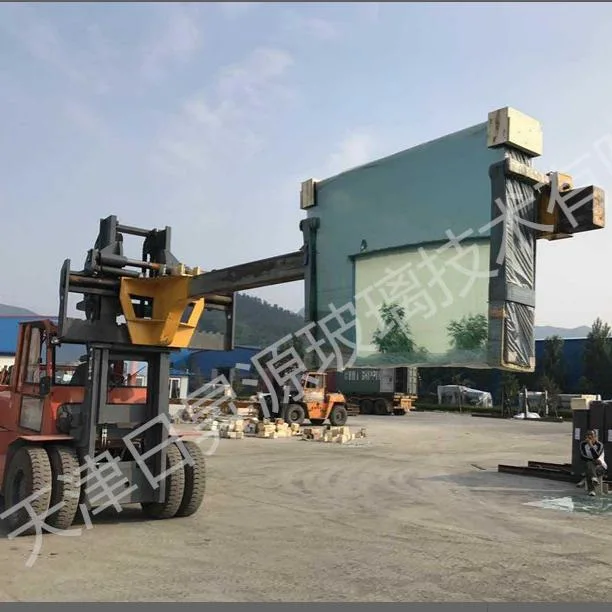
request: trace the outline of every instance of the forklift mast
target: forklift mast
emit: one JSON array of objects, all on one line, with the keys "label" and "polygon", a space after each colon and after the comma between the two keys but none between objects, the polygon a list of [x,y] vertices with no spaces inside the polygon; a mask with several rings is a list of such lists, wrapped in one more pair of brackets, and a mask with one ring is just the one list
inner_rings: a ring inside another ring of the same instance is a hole
[{"label": "forklift mast", "polygon": [[[93,249],[89,250],[82,271],[70,270],[70,260],[64,261],[60,278],[60,299],[57,335],[52,341],[57,345],[78,344],[87,346],[85,397],[81,407],[74,406],[58,414],[58,427],[62,433],[75,436],[81,449],[92,456],[98,450],[102,430],[106,442],[119,439],[147,423],[154,423],[169,413],[169,360],[171,351],[182,348],[232,349],[234,340],[235,291],[304,279],[307,259],[306,247],[292,253],[205,273],[198,268],[189,268],[178,261],[170,249],[171,228],[149,230],[121,225],[114,215],[100,221],[99,233]],[[109,372],[113,364],[122,361],[145,363],[148,371],[146,397],[132,404],[109,403]],[[220,310],[226,315],[226,332],[220,341],[216,335],[198,331],[198,324],[204,310]],[[162,425],[153,427],[135,442],[144,448],[152,448],[162,443],[165,434]],[[130,259],[124,253],[124,234],[143,238],[141,259]],[[71,293],[83,294],[83,299],[77,305],[77,310],[84,312],[85,318],[69,316],[68,299]],[[130,481],[139,478],[135,466],[125,465],[126,475]],[[145,482],[139,482],[139,487],[147,488]],[[161,464],[152,467],[161,471]]]}]

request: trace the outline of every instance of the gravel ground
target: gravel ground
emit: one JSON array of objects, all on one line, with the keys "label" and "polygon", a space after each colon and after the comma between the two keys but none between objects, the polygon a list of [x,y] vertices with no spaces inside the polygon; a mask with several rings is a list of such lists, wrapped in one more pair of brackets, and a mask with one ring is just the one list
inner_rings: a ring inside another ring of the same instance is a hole
[{"label": "gravel ground", "polygon": [[525,465],[528,460],[567,462],[571,451],[571,425],[498,420],[418,412],[401,417],[350,417],[350,427],[367,427],[367,439],[347,446],[294,439],[263,439],[223,440],[209,459],[208,491],[204,507],[192,518],[145,522],[138,509],[129,506],[119,513],[110,511],[94,518],[93,526],[78,537],[46,535],[33,567],[24,566],[37,541],[35,537],[0,540],[0,601],[264,601],[553,602],[608,601],[605,588],[612,564],[610,518],[607,514],[567,512],[524,505],[545,499],[572,496],[583,501],[585,495],[569,484],[497,473],[498,463]]}]

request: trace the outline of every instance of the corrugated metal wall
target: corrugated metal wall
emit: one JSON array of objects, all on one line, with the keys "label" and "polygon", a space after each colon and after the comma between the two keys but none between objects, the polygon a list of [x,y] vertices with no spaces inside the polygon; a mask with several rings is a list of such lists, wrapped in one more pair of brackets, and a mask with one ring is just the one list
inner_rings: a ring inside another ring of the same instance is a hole
[{"label": "corrugated metal wall", "polygon": [[[564,359],[566,375],[566,387],[565,392],[570,393],[578,392],[577,390],[580,379],[583,375],[583,366],[586,338],[572,338],[568,339],[564,339],[563,348]],[[536,364],[541,363],[545,344],[545,340],[536,340]]]},{"label": "corrugated metal wall", "polygon": [[[586,338],[570,338],[564,340],[563,350],[566,378],[566,383],[563,393],[579,393],[579,385],[580,379],[583,375],[584,368],[583,363]],[[495,401],[499,401],[501,397],[501,387],[502,379],[499,371],[495,370],[491,378],[491,385],[489,389],[483,389],[491,392]],[[545,340],[536,340],[535,344],[536,364],[537,368],[542,362],[545,344]]]}]

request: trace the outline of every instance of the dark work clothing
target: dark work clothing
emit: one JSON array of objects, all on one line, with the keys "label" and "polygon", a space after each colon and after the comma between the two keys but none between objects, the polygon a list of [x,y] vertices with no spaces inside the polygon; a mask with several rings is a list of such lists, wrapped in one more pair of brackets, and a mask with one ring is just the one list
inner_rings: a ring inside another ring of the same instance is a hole
[{"label": "dark work clothing", "polygon": [[88,374],[88,363],[86,362],[78,365],[75,370],[69,384],[76,386],[85,386],[87,382]]},{"label": "dark work clothing", "polygon": [[595,442],[592,446],[586,441],[581,443],[580,448],[581,455],[584,461],[589,462],[596,461],[600,459],[605,467],[606,467],[604,459],[604,445],[599,441]]},{"label": "dark work clothing", "polygon": [[604,446],[599,440],[592,445],[585,441],[580,444],[580,450],[582,458],[585,463],[585,472],[587,488],[589,492],[594,491],[594,482],[607,471],[607,465],[605,461]]}]

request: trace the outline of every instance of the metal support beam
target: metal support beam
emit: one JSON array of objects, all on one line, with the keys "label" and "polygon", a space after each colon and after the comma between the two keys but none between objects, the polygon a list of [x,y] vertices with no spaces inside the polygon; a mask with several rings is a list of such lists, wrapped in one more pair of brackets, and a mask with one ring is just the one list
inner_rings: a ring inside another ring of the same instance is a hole
[{"label": "metal support beam", "polygon": [[[315,324],[311,331],[314,338],[317,343],[320,338],[321,333],[318,324],[319,315],[318,311],[317,286],[317,232],[320,226],[320,219],[317,217],[311,217],[300,221],[300,228],[303,234],[306,262],[304,281],[305,324]],[[311,353],[305,356],[307,366],[312,369],[318,369],[322,365],[319,361],[316,351],[312,351]]]},{"label": "metal support beam", "polygon": [[212,271],[192,277],[189,293],[191,297],[198,298],[211,293],[231,293],[301,280],[305,278],[306,254],[300,250],[295,252]]},{"label": "metal support beam", "polygon": [[309,322],[317,322],[318,316],[316,261],[317,246],[316,248],[317,231],[320,226],[320,219],[316,217],[311,217],[300,222],[300,228],[304,237],[305,253],[306,257],[304,270],[305,290],[305,319]]},{"label": "metal support beam", "polygon": [[547,469],[543,467],[519,466],[513,466],[500,464],[498,467],[498,472],[516,475],[527,476],[550,480],[565,482],[577,482],[577,477],[576,476],[564,471],[556,469]]}]

